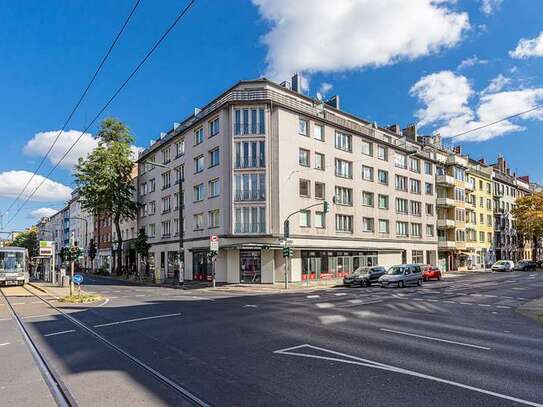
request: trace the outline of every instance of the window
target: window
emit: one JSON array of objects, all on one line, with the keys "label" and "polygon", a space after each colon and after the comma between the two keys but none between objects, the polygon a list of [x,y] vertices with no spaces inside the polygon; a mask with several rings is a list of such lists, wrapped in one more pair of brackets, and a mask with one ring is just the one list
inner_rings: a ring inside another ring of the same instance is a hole
[{"label": "window", "polygon": [[414,237],[421,237],[422,235],[422,229],[421,224],[417,223],[412,223],[411,226],[411,236]]},{"label": "window", "polygon": [[407,168],[407,166],[406,155],[396,152],[395,155],[395,166],[399,168]]},{"label": "window", "polygon": [[140,185],[140,196],[145,196],[147,193],[147,183],[145,182]]},{"label": "window", "polygon": [[426,233],[427,237],[434,237],[434,225],[426,225]]},{"label": "window", "polygon": [[318,211],[316,212],[315,213],[315,225],[313,225],[317,228],[325,228],[325,216],[324,212]]},{"label": "window", "polygon": [[219,148],[216,148],[209,152],[209,158],[210,162],[209,166],[210,168],[215,166],[219,165],[220,161]]},{"label": "window", "polygon": [[148,214],[150,215],[154,215],[156,212],[156,205],[155,201],[152,201],[148,203]]},{"label": "window", "polygon": [[265,200],[265,174],[249,173],[239,174],[235,175],[235,201]]},{"label": "window", "polygon": [[177,166],[174,170],[174,176],[175,184],[177,184],[181,181],[179,180],[184,180],[184,166],[183,164],[179,166]]},{"label": "window", "polygon": [[264,233],[266,229],[265,207],[245,207],[241,208],[235,208],[235,233]]},{"label": "window", "polygon": [[407,177],[396,175],[395,178],[395,186],[397,190],[403,191],[407,191]]},{"label": "window", "polygon": [[171,234],[171,224],[170,220],[166,220],[168,221],[163,221],[161,222],[162,230],[162,236],[165,237],[170,236]]},{"label": "window", "polygon": [[388,185],[388,171],[378,169],[378,181],[379,183],[384,185]]},{"label": "window", "polygon": [[170,162],[171,161],[170,152],[170,147],[168,147],[164,149],[163,148],[162,153],[163,163],[166,164]]},{"label": "window", "polygon": [[303,197],[308,197],[312,196],[310,194],[311,189],[310,182],[309,180],[301,179],[299,181],[299,195]]},{"label": "window", "polygon": [[491,185],[490,183],[486,183],[486,191],[489,195],[491,192]]},{"label": "window", "polygon": [[430,216],[433,216],[434,214],[434,205],[432,204],[426,204],[426,214]]},{"label": "window", "polygon": [[353,230],[352,226],[353,222],[353,217],[349,215],[346,215],[336,214],[336,231],[345,232],[352,232]]},{"label": "window", "polygon": [[204,140],[204,131],[202,127],[194,131],[195,139],[195,145],[201,144]]},{"label": "window", "polygon": [[373,207],[374,205],[374,193],[365,191],[363,191],[363,205]]},{"label": "window", "polygon": [[325,155],[321,153],[317,153],[316,151],[315,156],[315,169],[324,170],[325,170]]},{"label": "window", "polygon": [[456,241],[461,241],[461,242],[465,241],[465,231],[463,230],[458,230],[457,228],[456,233]]},{"label": "window", "polygon": [[204,169],[204,157],[203,155],[195,158],[194,157],[194,161],[195,173],[197,173],[202,172]]},{"label": "window", "polygon": [[234,146],[235,156],[235,168],[260,168],[265,167],[265,141],[247,141],[245,142],[236,142]]},{"label": "window", "polygon": [[369,181],[373,181],[373,169],[372,167],[364,166],[363,164],[362,169],[362,178],[365,180]]},{"label": "window", "polygon": [[324,134],[324,126],[316,124],[314,126],[314,139],[321,141],[325,141]]},{"label": "window", "polygon": [[485,241],[485,233],[481,231],[480,233],[479,231],[479,241],[482,243],[486,242]]},{"label": "window", "polygon": [[486,208],[489,210],[493,209],[492,208],[492,203],[490,199],[487,199],[486,202]]},{"label": "window", "polygon": [[352,196],[352,189],[343,187],[336,186],[335,191],[335,203],[339,205],[344,205],[351,206],[353,205]]},{"label": "window", "polygon": [[399,213],[408,214],[408,200],[400,198],[396,198],[396,212]]},{"label": "window", "polygon": [[156,235],[156,228],[155,224],[149,224],[148,227],[148,231],[149,237],[155,237]]},{"label": "window", "polygon": [[209,122],[209,137],[212,137],[218,134],[220,130],[220,125],[219,118],[217,118]]},{"label": "window", "polygon": [[325,199],[325,183],[315,182],[315,198],[318,199]]},{"label": "window", "polygon": [[335,175],[339,177],[346,178],[352,178],[352,162],[339,159],[335,158]]},{"label": "window", "polygon": [[193,187],[194,197],[194,201],[199,201],[203,200],[204,196],[204,186],[203,184],[199,184]]},{"label": "window", "polygon": [[220,185],[219,178],[215,178],[217,179],[210,180],[208,183],[209,194],[209,198],[211,198],[216,197],[220,195]]},{"label": "window", "polygon": [[171,208],[171,196],[167,196],[162,198],[162,212],[165,213],[170,212]]},{"label": "window", "polygon": [[377,155],[378,159],[386,161],[388,160],[388,152],[386,147],[382,146],[379,145],[377,148]]},{"label": "window", "polygon": [[177,192],[175,192],[173,196],[173,200],[174,208],[172,209],[177,210],[179,209],[179,193]]},{"label": "window", "polygon": [[204,227],[204,214],[202,213],[198,213],[200,214],[196,214],[193,216],[194,230],[202,230]]},{"label": "window", "polygon": [[373,232],[374,230],[374,220],[373,218],[369,218],[363,217],[362,228],[363,232]]},{"label": "window", "polygon": [[418,194],[422,193],[421,192],[421,184],[419,180],[414,179],[410,179],[410,189],[411,193]]},{"label": "window", "polygon": [[300,227],[310,227],[310,222],[311,212],[308,210],[302,210],[301,212],[300,210],[299,216],[300,224],[299,222]]},{"label": "window", "polygon": [[432,175],[433,170],[432,165],[432,163],[425,161],[424,164],[424,173],[427,175]]},{"label": "window", "polygon": [[410,202],[411,208],[411,214],[414,216],[421,216],[421,203],[417,201],[412,201]]},{"label": "window", "polygon": [[156,188],[156,182],[154,178],[149,180],[149,192],[155,192]]},{"label": "window", "polygon": [[492,242],[492,234],[491,232],[487,232],[487,240],[488,242]]},{"label": "window", "polygon": [[309,150],[304,149],[300,148],[299,151],[299,164],[302,166],[309,167],[310,165],[310,154]]},{"label": "window", "polygon": [[162,174],[162,185],[163,185],[162,189],[165,189],[170,187],[171,185],[171,176],[170,171],[168,171]]},{"label": "window", "polygon": [[379,229],[378,228],[379,233],[384,234],[389,234],[389,221],[385,219],[379,219],[378,225]]},{"label": "window", "polygon": [[460,181],[464,181],[465,179],[465,170],[457,167],[454,167],[454,178]]},{"label": "window", "polygon": [[397,236],[406,237],[408,236],[408,223],[406,222],[396,222],[396,232]]},{"label": "window", "polygon": [[299,134],[304,136],[308,136],[308,124],[307,120],[299,118],[299,125],[298,132]]},{"label": "window", "polygon": [[184,155],[185,149],[185,143],[184,139],[179,141],[175,144],[176,156],[177,157]]},{"label": "window", "polygon": [[487,215],[487,225],[490,226],[492,225],[492,217],[491,215]]},{"label": "window", "polygon": [[423,250],[413,250],[412,253],[412,262],[416,264],[420,264],[424,262]]},{"label": "window", "polygon": [[263,108],[253,109],[236,109],[234,113],[235,113],[235,127],[234,129],[235,135],[246,134],[265,134],[265,109]]},{"label": "window", "polygon": [[208,222],[209,228],[216,228],[220,226],[220,212],[217,208],[217,210],[213,210],[208,212]]},{"label": "window", "polygon": [[338,149],[349,152],[352,152],[352,136],[347,134],[336,131],[335,138],[335,147]]},{"label": "window", "polygon": [[174,218],[173,221],[173,230],[174,236],[179,236],[179,220],[178,218]]},{"label": "window", "polygon": [[362,154],[369,156],[373,156],[373,144],[370,142],[363,140],[362,141]]},{"label": "window", "polygon": [[428,183],[425,183],[425,191],[426,195],[433,195],[433,185],[434,184],[426,182]]},{"label": "window", "polygon": [[460,201],[465,201],[465,192],[464,190],[459,188],[455,188],[454,191],[455,200]]},{"label": "window", "polygon": [[410,164],[410,170],[413,172],[420,173],[420,159],[410,158],[409,162]]},{"label": "window", "polygon": [[389,199],[388,195],[383,195],[379,194],[378,199],[378,208],[381,209],[389,209]]},{"label": "window", "polygon": [[464,222],[465,220],[465,211],[462,209],[455,208],[455,220],[458,221]]}]

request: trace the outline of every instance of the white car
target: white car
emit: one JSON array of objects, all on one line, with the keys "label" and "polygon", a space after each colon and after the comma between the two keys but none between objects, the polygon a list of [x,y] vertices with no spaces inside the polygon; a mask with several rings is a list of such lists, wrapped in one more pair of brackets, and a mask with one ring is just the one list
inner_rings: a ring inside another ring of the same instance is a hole
[{"label": "white car", "polygon": [[509,260],[500,260],[493,264],[491,268],[492,271],[512,271],[514,267],[514,262]]}]

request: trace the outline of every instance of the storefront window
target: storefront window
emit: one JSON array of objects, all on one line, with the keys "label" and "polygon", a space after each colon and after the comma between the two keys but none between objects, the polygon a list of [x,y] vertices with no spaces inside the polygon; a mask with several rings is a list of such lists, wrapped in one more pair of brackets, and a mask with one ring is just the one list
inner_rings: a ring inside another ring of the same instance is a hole
[{"label": "storefront window", "polygon": [[377,252],[342,252],[332,251],[328,252],[320,251],[301,251],[302,263],[302,280],[322,280],[334,278],[340,278],[349,274],[358,268],[378,265],[378,259]]},{"label": "storefront window", "polygon": [[198,252],[193,252],[193,279],[201,281],[202,280],[206,280],[212,276],[212,263],[207,251],[202,251]]},{"label": "storefront window", "polygon": [[168,259],[167,268],[168,273],[168,278],[177,278],[179,274],[179,267],[177,259],[178,253],[177,251],[169,251],[168,254],[167,261]]},{"label": "storefront window", "polygon": [[261,283],[261,252],[258,250],[240,250],[240,282],[245,283]]}]

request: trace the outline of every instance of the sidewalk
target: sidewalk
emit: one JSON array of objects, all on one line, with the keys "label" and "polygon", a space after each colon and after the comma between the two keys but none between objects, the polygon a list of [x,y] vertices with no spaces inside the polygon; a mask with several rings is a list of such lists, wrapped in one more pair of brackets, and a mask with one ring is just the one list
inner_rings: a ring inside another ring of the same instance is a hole
[{"label": "sidewalk", "polygon": [[535,320],[543,324],[543,297],[536,300],[530,301],[524,304],[517,308],[518,312],[527,317]]}]

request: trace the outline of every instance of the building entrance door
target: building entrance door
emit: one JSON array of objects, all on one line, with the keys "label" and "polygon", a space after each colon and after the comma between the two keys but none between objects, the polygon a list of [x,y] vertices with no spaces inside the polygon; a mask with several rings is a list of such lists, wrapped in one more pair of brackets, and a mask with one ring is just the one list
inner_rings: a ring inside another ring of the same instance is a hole
[{"label": "building entrance door", "polygon": [[261,250],[240,250],[240,283],[261,283]]}]

